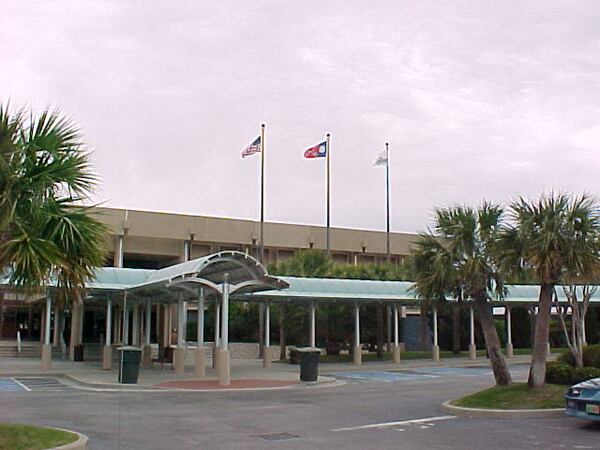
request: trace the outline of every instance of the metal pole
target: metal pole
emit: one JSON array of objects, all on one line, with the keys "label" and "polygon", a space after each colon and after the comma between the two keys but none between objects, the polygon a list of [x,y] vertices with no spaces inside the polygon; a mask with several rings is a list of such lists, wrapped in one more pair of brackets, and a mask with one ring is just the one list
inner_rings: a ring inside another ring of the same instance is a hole
[{"label": "metal pole", "polygon": [[127,292],[124,292],[123,315],[123,333],[122,342],[123,346],[128,344],[129,326],[129,314],[127,304]]},{"label": "metal pole", "polygon": [[386,240],[387,262],[391,264],[390,232],[390,193],[389,170],[390,163],[389,156],[389,143],[385,142],[387,162],[386,163]]},{"label": "metal pole", "polygon": [[205,301],[204,296],[204,288],[200,288],[198,303],[197,324],[197,346],[203,346],[204,342],[204,306]]},{"label": "metal pole", "polygon": [[397,346],[399,345],[399,337],[398,316],[398,308],[396,304],[394,304],[393,307],[394,330],[394,345]]},{"label": "metal pole", "polygon": [[106,333],[105,344],[107,345],[111,345],[111,341],[112,337],[111,335],[112,329],[111,322],[112,324],[112,300],[109,296],[107,300],[106,321]]},{"label": "metal pole", "polygon": [[327,194],[326,207],[327,211],[326,216],[326,255],[330,257],[330,152],[330,134],[328,133],[326,137],[326,190]]},{"label": "metal pole", "polygon": [[220,347],[220,321],[221,309],[220,304],[218,298],[216,298],[215,301],[215,323],[214,327],[215,331],[214,343],[215,347]]},{"label": "metal pole", "polygon": [[506,314],[507,328],[507,342],[508,344],[512,344],[512,339],[511,320],[511,311],[510,307],[506,307],[505,310]]},{"label": "metal pole", "polygon": [[145,326],[145,344],[149,347],[151,339],[151,318],[152,306],[150,300],[148,300],[146,305],[146,309],[145,311],[146,315]]},{"label": "metal pole", "polygon": [[184,315],[183,308],[184,310],[183,294],[180,294],[178,301],[178,321],[177,344],[178,347],[183,347],[183,343],[184,339],[183,340],[184,319]]},{"label": "metal pole", "polygon": [[475,344],[475,341],[474,312],[472,304],[470,307],[470,344],[473,345]]},{"label": "metal pole", "polygon": [[315,348],[316,344],[316,318],[315,303],[311,301],[310,312],[310,346]]},{"label": "metal pole", "polygon": [[265,351],[268,351],[268,349],[270,345],[270,308],[268,302],[265,307]]},{"label": "metal pole", "polygon": [[228,322],[229,316],[228,312],[229,300],[229,290],[230,288],[228,278],[229,280],[229,274],[225,274],[225,278],[223,284],[223,291],[222,298],[223,296],[222,313],[222,334],[221,338],[222,346],[221,344],[222,350],[227,351],[228,349]]},{"label": "metal pole", "polygon": [[433,306],[433,337],[434,343],[433,341],[434,346],[438,346],[438,333],[437,314],[437,308]]},{"label": "metal pole", "polygon": [[48,293],[46,297],[45,323],[44,336],[44,344],[46,345],[50,345],[50,339],[51,317],[51,297],[49,293]]},{"label": "metal pole", "polygon": [[264,143],[265,135],[265,124],[261,124],[261,177],[260,184],[261,182],[260,201],[260,235],[259,252],[260,262],[264,265],[264,175],[265,153],[265,147]]},{"label": "metal pole", "polygon": [[355,306],[355,347],[359,347],[360,345],[360,307],[358,303],[356,303]]}]

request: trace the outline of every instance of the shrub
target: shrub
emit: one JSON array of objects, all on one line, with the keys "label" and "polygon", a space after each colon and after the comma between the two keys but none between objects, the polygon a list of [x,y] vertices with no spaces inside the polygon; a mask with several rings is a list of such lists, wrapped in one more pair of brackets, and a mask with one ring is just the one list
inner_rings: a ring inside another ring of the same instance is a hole
[{"label": "shrub", "polygon": [[[584,347],[583,354],[583,361],[584,367],[600,368],[600,345],[589,345]],[[558,361],[575,367],[575,360],[570,350],[566,350],[558,357]]]},{"label": "shrub", "polygon": [[585,367],[589,367],[600,368],[600,345],[589,345],[584,348],[583,355],[583,362]]},{"label": "shrub", "polygon": [[571,384],[575,373],[575,369],[571,365],[561,362],[556,361],[548,363],[546,367],[546,383],[567,385]]},{"label": "shrub", "polygon": [[578,383],[587,379],[600,377],[600,368],[590,367],[585,367],[574,369],[574,372],[572,380],[572,384]]}]

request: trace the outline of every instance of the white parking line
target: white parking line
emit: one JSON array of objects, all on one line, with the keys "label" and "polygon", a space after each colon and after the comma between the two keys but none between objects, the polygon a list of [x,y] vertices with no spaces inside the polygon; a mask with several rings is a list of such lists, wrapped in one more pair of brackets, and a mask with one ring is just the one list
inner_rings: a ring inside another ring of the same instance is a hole
[{"label": "white parking line", "polygon": [[366,425],[344,428],[332,429],[333,432],[348,431],[367,429],[391,427],[405,425],[423,423],[427,423],[437,421],[452,419],[456,418],[456,416],[447,415],[445,416],[441,416],[426,418],[418,419],[414,419],[402,421],[382,423]]},{"label": "white parking line", "polygon": [[14,378],[11,378],[12,380],[24,389],[29,392],[32,390],[30,389],[22,383]]}]

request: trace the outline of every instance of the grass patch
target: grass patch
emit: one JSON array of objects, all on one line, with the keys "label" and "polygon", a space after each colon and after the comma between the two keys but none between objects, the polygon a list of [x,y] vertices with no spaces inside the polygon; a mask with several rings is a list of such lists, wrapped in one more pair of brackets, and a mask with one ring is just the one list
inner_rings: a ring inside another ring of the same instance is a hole
[{"label": "grass patch", "polygon": [[72,433],[59,430],[28,425],[12,424],[0,424],[0,450],[39,450],[51,448],[68,444],[74,442],[78,439],[78,435]]},{"label": "grass patch", "polygon": [[537,409],[560,408],[564,407],[565,401],[563,396],[566,392],[567,388],[561,385],[546,384],[544,387],[537,389],[530,389],[526,383],[515,383],[506,387],[501,387],[497,386],[472,394],[451,402],[452,405],[465,407],[491,409]]}]

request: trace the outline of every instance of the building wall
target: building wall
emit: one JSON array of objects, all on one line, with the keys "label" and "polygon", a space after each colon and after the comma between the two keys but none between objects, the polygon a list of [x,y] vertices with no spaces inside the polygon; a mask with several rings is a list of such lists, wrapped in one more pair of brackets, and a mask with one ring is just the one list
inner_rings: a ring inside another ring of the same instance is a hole
[{"label": "building wall", "polygon": [[[111,235],[107,242],[109,257],[106,265],[116,265],[115,257],[118,247],[119,237],[123,235],[124,267],[161,268],[184,260],[184,247],[187,240],[191,245],[191,258],[196,258],[223,250],[237,250],[257,256],[260,223],[248,220],[210,217],[108,208],[96,208],[98,218],[109,226]],[[317,226],[275,223],[265,223],[264,229],[265,243],[265,263],[274,263],[291,257],[296,250],[312,248],[326,249],[326,228]],[[355,264],[386,261],[386,236],[384,232],[352,229],[331,228],[331,251],[334,262]],[[392,233],[390,237],[392,262],[399,264],[410,253],[412,244],[417,238],[417,234],[401,233]]]}]

